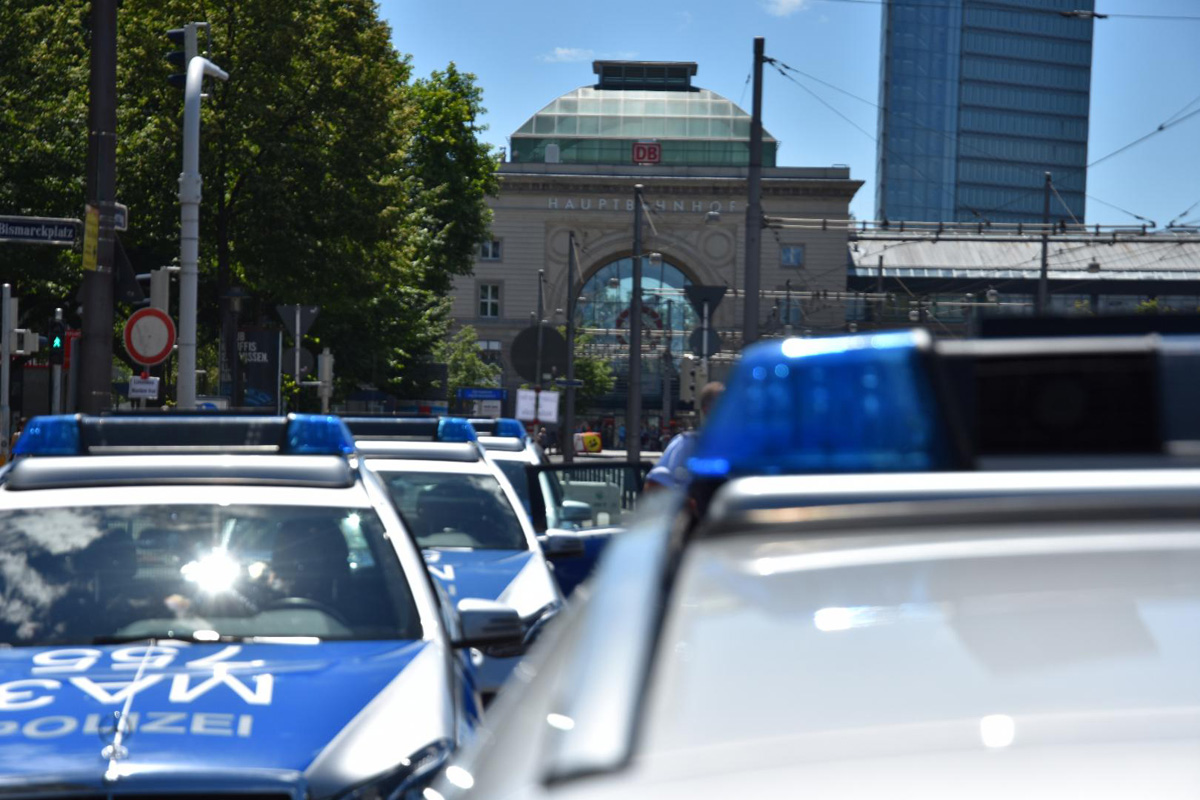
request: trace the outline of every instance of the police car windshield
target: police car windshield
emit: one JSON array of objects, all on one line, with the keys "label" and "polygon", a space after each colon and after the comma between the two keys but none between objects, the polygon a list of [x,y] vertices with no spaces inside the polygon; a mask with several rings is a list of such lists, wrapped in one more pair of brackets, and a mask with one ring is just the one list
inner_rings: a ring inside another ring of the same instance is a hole
[{"label": "police car windshield", "polygon": [[527,544],[517,514],[501,487],[499,480],[492,475],[419,472],[387,472],[382,474],[393,500],[421,547],[458,547],[474,549],[526,550]]},{"label": "police car windshield", "polygon": [[382,525],[372,509],[320,507],[187,505],[80,507],[0,511],[0,642],[16,646],[89,643],[144,638],[238,639],[252,637],[317,637],[323,639],[419,639],[422,627],[399,562],[384,539]]},{"label": "police car windshield", "polygon": [[529,489],[525,462],[512,460],[496,460],[496,464],[512,486],[527,512],[531,512]]}]

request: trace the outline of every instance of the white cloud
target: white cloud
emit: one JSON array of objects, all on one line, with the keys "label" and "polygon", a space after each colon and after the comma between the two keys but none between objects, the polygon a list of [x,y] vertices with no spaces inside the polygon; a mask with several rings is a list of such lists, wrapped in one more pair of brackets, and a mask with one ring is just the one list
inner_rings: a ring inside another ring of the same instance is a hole
[{"label": "white cloud", "polygon": [[768,13],[772,15],[782,17],[790,15],[805,8],[808,4],[808,0],[763,0],[763,6]]},{"label": "white cloud", "polygon": [[593,51],[589,49],[565,47],[555,47],[553,51],[540,57],[542,61],[547,62],[559,63],[582,62],[592,60],[594,55]]}]

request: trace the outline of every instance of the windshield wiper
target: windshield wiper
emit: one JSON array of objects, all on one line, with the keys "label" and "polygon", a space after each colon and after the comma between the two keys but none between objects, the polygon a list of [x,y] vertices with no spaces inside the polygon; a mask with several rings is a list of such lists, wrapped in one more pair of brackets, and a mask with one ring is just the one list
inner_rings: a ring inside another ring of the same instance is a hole
[{"label": "windshield wiper", "polygon": [[193,634],[179,634],[169,633],[162,635],[133,634],[129,635],[101,635],[92,638],[91,644],[98,645],[113,644],[165,642],[208,643],[237,642],[246,641],[254,637],[221,634],[198,637]]}]

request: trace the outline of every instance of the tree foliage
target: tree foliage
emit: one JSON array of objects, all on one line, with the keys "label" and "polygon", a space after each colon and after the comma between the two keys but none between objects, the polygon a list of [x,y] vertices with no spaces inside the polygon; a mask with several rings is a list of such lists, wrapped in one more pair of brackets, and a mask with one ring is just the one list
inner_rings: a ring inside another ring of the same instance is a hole
[{"label": "tree foliage", "polygon": [[[599,398],[612,392],[616,381],[611,365],[605,359],[590,354],[589,346],[592,341],[591,335],[576,331],[574,346],[575,355],[574,362],[574,376],[584,384],[575,390],[575,413],[580,416],[584,415]],[[565,336],[565,327],[560,327],[560,332]]]},{"label": "tree foliage", "polygon": [[[228,82],[206,81],[201,144],[201,339],[216,337],[220,288],[243,285],[252,299],[241,321],[276,324],[274,306],[283,302],[321,305],[309,349],[329,346],[337,356],[338,377],[345,383],[401,387],[412,365],[428,359],[448,328],[447,290],[454,276],[470,272],[473,247],[484,237],[489,219],[484,198],[496,190],[495,161],[478,137],[481,94],[472,76],[450,67],[414,82],[408,58],[397,53],[373,0],[124,0],[118,16],[118,197],[130,209],[130,230],[121,237],[138,272],[163,265],[178,252],[178,179],[181,161],[182,93],[167,83],[166,30],[196,19],[211,22],[211,58],[230,74]],[[8,140],[0,158],[0,208],[4,213],[80,217],[84,201],[88,82],[87,3],[77,0],[48,5],[34,0],[10,0],[0,8],[0,116]],[[79,254],[8,246],[0,254],[5,279],[20,282],[22,294],[56,306],[71,297],[80,281]]]},{"label": "tree foliage", "polygon": [[435,357],[438,361],[447,365],[447,383],[446,392],[450,398],[455,398],[458,389],[474,387],[492,387],[497,385],[501,372],[501,366],[484,360],[479,347],[477,333],[472,326],[464,326],[451,337],[441,342],[435,349]]}]

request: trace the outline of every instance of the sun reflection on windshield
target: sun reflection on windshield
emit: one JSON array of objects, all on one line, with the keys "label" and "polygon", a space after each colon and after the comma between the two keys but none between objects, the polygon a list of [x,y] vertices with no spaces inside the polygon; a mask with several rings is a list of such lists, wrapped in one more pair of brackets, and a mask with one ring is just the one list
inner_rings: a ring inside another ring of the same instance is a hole
[{"label": "sun reflection on windshield", "polygon": [[180,570],[185,579],[197,585],[205,593],[216,594],[229,591],[243,571],[241,565],[223,549],[215,549],[197,561],[188,562]]}]

